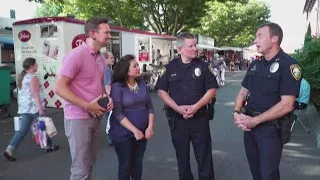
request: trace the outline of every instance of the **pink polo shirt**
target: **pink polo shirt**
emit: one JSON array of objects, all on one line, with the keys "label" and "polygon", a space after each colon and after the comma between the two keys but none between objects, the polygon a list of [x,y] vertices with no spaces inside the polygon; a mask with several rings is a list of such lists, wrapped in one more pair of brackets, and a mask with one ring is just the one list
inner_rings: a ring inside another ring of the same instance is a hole
[{"label": "pink polo shirt", "polygon": [[[82,45],[74,49],[66,55],[61,64],[59,74],[67,77],[71,79],[69,87],[77,96],[88,102],[92,101],[102,94],[102,89],[101,82],[103,81],[105,65],[105,58],[99,53],[95,53],[87,44],[83,43]],[[87,111],[84,109],[65,100],[64,105],[64,115],[65,119],[70,119],[74,120],[81,119],[91,119]]]}]

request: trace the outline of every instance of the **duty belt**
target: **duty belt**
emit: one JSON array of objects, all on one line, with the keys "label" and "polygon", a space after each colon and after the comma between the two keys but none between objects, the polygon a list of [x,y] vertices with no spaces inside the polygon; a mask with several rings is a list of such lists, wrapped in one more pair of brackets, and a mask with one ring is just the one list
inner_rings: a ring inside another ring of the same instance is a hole
[{"label": "duty belt", "polygon": [[[252,111],[248,109],[247,108],[245,114],[252,117],[258,116],[258,115],[262,114],[262,112]],[[271,121],[266,121],[262,123],[258,124],[261,125],[270,125],[274,126],[277,125],[277,120],[273,120]]]}]

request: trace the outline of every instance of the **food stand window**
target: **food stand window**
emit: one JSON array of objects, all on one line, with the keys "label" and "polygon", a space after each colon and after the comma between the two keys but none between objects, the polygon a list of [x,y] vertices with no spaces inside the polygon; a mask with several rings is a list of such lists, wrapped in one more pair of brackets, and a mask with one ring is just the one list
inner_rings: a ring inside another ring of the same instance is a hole
[{"label": "food stand window", "polygon": [[118,62],[120,58],[121,52],[121,43],[120,43],[121,41],[120,34],[121,36],[120,32],[111,32],[111,47],[110,51],[113,53],[115,60],[115,62]]},{"label": "food stand window", "polygon": [[42,25],[41,27],[40,25],[41,33],[41,38],[56,37],[58,37],[57,30],[57,26],[55,25]]},{"label": "food stand window", "polygon": [[150,59],[149,55],[150,49],[150,38],[146,36],[138,36],[139,50],[139,61],[149,61]]}]

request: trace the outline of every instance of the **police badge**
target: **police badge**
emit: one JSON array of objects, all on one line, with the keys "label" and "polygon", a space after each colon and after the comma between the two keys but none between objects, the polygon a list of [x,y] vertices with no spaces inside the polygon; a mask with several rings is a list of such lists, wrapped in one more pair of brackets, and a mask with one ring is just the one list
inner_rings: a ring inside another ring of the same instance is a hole
[{"label": "police badge", "polygon": [[275,73],[279,68],[279,63],[277,62],[273,62],[275,63],[272,63],[270,67],[270,71],[271,73]]},{"label": "police badge", "polygon": [[196,68],[194,72],[197,77],[199,77],[201,75],[201,71],[200,68]]}]

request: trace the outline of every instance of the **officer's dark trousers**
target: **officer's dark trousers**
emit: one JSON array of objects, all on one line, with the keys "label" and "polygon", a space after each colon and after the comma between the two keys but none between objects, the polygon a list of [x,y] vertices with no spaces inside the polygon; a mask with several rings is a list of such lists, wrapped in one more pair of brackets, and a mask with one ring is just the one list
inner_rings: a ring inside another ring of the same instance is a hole
[{"label": "officer's dark trousers", "polygon": [[179,176],[179,180],[194,180],[193,176],[191,172],[190,161],[190,140],[192,143],[196,160],[198,164],[198,168],[199,180],[214,180],[214,173],[212,157],[211,137],[210,132],[209,125],[209,121],[206,117],[199,119],[192,119],[186,120],[182,118],[176,119],[175,124],[175,130],[171,131],[172,139],[173,144],[176,151],[176,155],[178,164]]},{"label": "officer's dark trousers", "polygon": [[282,145],[278,130],[275,125],[268,124],[259,125],[248,132],[244,132],[244,143],[247,157],[252,175],[254,180],[280,180],[279,165],[281,157],[283,145]]}]

